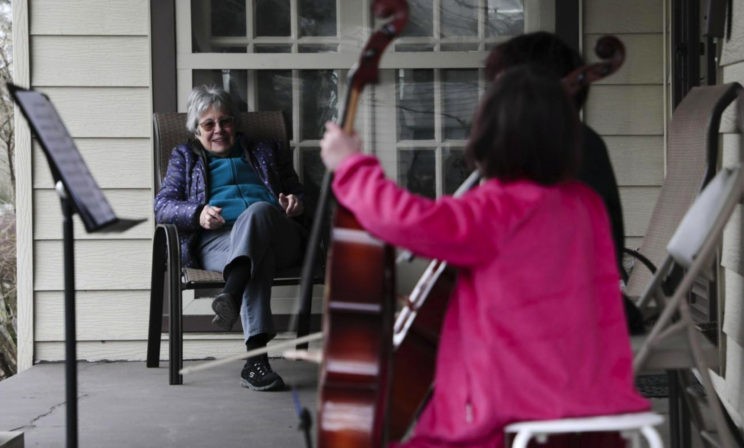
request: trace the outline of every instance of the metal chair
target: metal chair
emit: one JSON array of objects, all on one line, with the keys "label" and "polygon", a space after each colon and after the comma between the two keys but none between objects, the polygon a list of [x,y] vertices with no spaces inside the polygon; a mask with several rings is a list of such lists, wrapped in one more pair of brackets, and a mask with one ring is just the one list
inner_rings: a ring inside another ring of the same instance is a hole
[{"label": "metal chair", "polygon": [[[183,363],[183,332],[216,332],[211,323],[212,315],[183,315],[183,291],[221,288],[225,285],[221,272],[182,267],[181,262],[178,232],[173,224],[158,224],[153,239],[151,290],[147,356],[147,367],[159,367],[161,331],[167,327],[169,339],[169,381],[171,385],[183,384],[183,379],[180,373]],[[189,134],[185,127],[186,113],[157,113],[153,115],[154,131],[155,191],[159,191],[172,150],[179,144],[187,141]],[[257,140],[273,140],[288,143],[285,121],[280,111],[243,112],[240,117],[239,130]],[[300,284],[302,266],[296,266],[276,273],[273,284],[277,286]],[[309,306],[305,313],[298,316],[298,336],[305,336],[311,327],[320,327],[320,321],[312,323]],[[321,247],[312,278],[312,284],[322,284],[324,280],[324,251]],[[287,328],[290,319],[289,315],[275,315],[276,328]],[[237,323],[232,331],[239,331],[240,327]],[[305,214],[313,215],[308,209]],[[170,313],[163,314],[165,308]]]},{"label": "metal chair", "polygon": [[664,420],[662,416],[652,412],[588,417],[584,418],[571,418],[552,420],[519,422],[508,425],[505,429],[506,435],[515,434],[510,448],[527,448],[530,441],[534,439],[539,443],[545,443],[550,435],[597,432],[620,432],[623,438],[634,440],[633,447],[637,447],[637,435],[643,436],[647,442],[649,448],[662,448],[663,444],[659,435],[654,426],[661,424]]}]

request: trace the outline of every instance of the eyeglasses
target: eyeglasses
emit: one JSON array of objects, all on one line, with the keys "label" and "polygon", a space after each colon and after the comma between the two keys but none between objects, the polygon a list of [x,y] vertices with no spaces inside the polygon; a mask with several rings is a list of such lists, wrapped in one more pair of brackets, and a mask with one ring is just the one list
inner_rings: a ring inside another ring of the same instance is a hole
[{"label": "eyeglasses", "polygon": [[209,132],[213,131],[217,123],[219,124],[220,128],[232,127],[235,121],[234,117],[230,116],[220,118],[216,123],[214,120],[207,120],[201,123],[199,123],[199,127],[205,132]]}]

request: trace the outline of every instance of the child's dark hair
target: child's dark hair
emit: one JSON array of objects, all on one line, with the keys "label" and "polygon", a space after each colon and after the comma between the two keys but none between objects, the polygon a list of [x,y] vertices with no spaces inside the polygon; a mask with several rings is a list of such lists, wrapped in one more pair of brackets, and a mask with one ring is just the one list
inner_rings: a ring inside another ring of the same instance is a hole
[{"label": "child's dark hair", "polygon": [[[487,80],[493,81],[498,74],[507,69],[518,65],[529,64],[542,67],[546,71],[551,72],[557,77],[562,78],[577,68],[586,64],[579,53],[554,34],[541,31],[517,36],[494,47],[488,56],[485,63],[485,74]],[[573,98],[578,109],[582,108],[588,94],[588,87],[584,87]]]},{"label": "child's dark hair", "polygon": [[579,123],[576,109],[565,92],[558,78],[538,67],[523,65],[502,71],[480,103],[474,119],[470,140],[465,150],[466,158],[480,169],[482,176],[489,178],[495,177],[505,181],[528,179],[544,185],[549,185],[572,178],[577,171],[580,162]]}]

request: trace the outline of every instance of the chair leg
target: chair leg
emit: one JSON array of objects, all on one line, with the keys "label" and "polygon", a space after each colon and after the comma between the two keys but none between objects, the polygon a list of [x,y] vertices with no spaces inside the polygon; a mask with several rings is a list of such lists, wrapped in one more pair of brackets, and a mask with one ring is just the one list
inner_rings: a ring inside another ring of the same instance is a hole
[{"label": "chair leg", "polygon": [[511,448],[527,448],[529,442],[532,437],[532,433],[526,430],[518,432],[512,443]]},{"label": "chair leg", "polygon": [[153,247],[151,277],[150,310],[148,330],[147,353],[147,360],[146,365],[148,368],[159,367],[161,340],[164,288],[165,268],[165,250],[162,232],[156,231],[153,240]]},{"label": "chair leg", "polygon": [[180,273],[169,267],[168,270],[169,285],[168,289],[169,295],[170,314],[169,319],[169,385],[179,385],[183,384],[183,376],[179,373],[183,365],[183,341],[182,290],[180,284]]},{"label": "chair leg", "polygon": [[682,397],[683,389],[679,381],[680,372],[671,370],[667,371],[669,398],[668,396],[669,414],[669,420],[668,424],[670,439],[670,446],[673,448],[689,448],[689,421],[686,417],[685,408]]},{"label": "chair leg", "polygon": [[148,368],[159,367],[159,363],[161,343],[162,317],[163,310],[162,291],[162,286],[159,290],[151,289],[149,325],[148,327],[147,360],[146,364]]},{"label": "chair leg", "polygon": [[648,443],[649,448],[663,448],[663,444],[659,435],[655,428],[649,426],[645,426],[641,428],[641,434],[644,436]]}]

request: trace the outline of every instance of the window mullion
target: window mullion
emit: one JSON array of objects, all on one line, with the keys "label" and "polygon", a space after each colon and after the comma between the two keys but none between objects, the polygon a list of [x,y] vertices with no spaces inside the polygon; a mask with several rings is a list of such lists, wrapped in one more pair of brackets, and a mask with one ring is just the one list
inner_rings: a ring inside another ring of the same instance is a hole
[{"label": "window mullion", "polygon": [[246,49],[248,53],[254,53],[254,45],[255,27],[254,14],[255,8],[253,7],[256,0],[247,0],[245,15],[246,17],[246,36],[248,43]]},{"label": "window mullion", "polygon": [[441,159],[442,153],[441,149],[444,137],[443,132],[443,115],[444,109],[442,87],[442,78],[440,69],[433,69],[434,73],[433,80],[434,84],[433,88],[434,100],[434,135],[435,145],[434,149],[435,153],[435,171],[434,175],[435,181],[435,194],[440,197],[443,190],[442,167],[442,163]]},{"label": "window mullion", "polygon": [[290,29],[291,53],[298,53],[299,13],[298,0],[290,0],[290,18],[291,16]]},{"label": "window mullion", "polygon": [[432,26],[433,30],[434,50],[439,52],[441,49],[441,0],[433,0],[433,22]]},{"label": "window mullion", "polygon": [[255,71],[251,70],[247,72],[247,79],[246,94],[247,96],[246,100],[248,107],[248,111],[255,111],[257,107],[257,95],[256,93],[257,79]]},{"label": "window mullion", "polygon": [[301,112],[301,87],[302,83],[301,76],[302,70],[292,70],[292,78],[291,82],[292,94],[292,125],[293,127],[292,132],[295,142],[300,143],[302,140],[302,135],[301,131],[302,123],[300,123]]},{"label": "window mullion", "polygon": [[477,21],[478,51],[486,51],[485,42],[486,35],[485,28],[486,30],[487,10],[487,4],[486,0],[478,0]]}]

